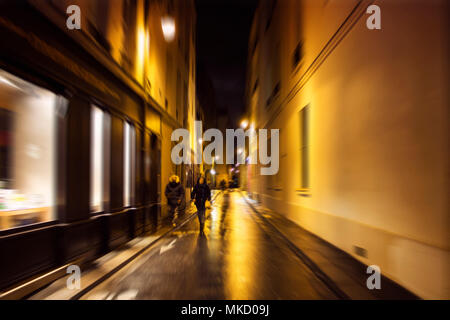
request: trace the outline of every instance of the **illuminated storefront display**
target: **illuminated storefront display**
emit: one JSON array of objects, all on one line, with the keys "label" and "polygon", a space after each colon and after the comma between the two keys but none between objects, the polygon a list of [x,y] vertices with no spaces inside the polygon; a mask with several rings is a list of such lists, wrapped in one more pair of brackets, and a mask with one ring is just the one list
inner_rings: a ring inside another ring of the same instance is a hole
[{"label": "illuminated storefront display", "polygon": [[134,192],[134,178],[135,170],[134,160],[135,148],[135,130],[133,126],[128,122],[124,122],[124,206],[127,207],[132,205],[133,196]]},{"label": "illuminated storefront display", "polygon": [[56,154],[55,148],[56,126],[56,106],[60,98],[53,93],[23,80],[4,71],[0,70],[0,224],[0,230],[36,223],[54,220],[54,213]]},{"label": "illuminated storefront display", "polygon": [[106,182],[108,168],[107,168],[109,153],[109,149],[107,143],[110,132],[109,133],[110,121],[110,115],[101,109],[95,106],[92,106],[91,115],[91,191],[90,200],[91,212],[96,213],[104,211],[105,193],[105,180]]}]

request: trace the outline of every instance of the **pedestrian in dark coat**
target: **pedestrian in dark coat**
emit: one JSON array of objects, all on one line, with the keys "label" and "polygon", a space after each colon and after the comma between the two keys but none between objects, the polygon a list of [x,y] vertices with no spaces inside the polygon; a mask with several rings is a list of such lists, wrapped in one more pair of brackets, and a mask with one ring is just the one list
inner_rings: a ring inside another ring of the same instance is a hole
[{"label": "pedestrian in dark coat", "polygon": [[198,213],[198,217],[200,225],[200,231],[203,235],[204,224],[205,220],[205,214],[206,208],[205,204],[207,200],[211,202],[211,191],[204,177],[200,177],[191,194],[191,198],[194,202],[197,208]]},{"label": "pedestrian in dark coat", "polygon": [[169,182],[166,187],[165,191],[165,195],[168,201],[169,213],[172,220],[175,218],[175,214],[176,210],[183,202],[185,195],[185,191],[177,175],[173,175],[169,178]]}]

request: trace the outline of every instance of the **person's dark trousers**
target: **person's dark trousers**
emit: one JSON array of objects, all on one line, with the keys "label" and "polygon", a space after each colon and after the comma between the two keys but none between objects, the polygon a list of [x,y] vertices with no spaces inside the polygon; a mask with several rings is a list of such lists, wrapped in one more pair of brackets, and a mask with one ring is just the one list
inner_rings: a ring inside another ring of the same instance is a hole
[{"label": "person's dark trousers", "polygon": [[174,222],[174,221],[176,217],[176,212],[177,206],[170,205],[168,206],[169,208],[169,217],[172,222]]},{"label": "person's dark trousers", "polygon": [[198,217],[200,225],[200,232],[203,232],[205,220],[205,213],[206,209],[199,209],[197,210],[198,212]]}]

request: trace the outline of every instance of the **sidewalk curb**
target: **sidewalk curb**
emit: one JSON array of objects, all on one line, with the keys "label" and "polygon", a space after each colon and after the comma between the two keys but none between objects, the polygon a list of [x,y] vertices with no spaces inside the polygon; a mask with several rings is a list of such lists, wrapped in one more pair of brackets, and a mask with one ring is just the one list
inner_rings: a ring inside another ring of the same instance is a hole
[{"label": "sidewalk curb", "polygon": [[[158,242],[168,235],[181,228],[197,216],[198,211],[196,211],[188,217],[175,227],[171,228],[150,243],[133,255],[105,274],[101,277],[79,292],[70,298],[69,300],[78,300],[99,285],[108,279],[127,265],[140,256],[146,251],[153,246]],[[212,200],[214,200],[222,193],[219,191]]]},{"label": "sidewalk curb", "polygon": [[349,296],[340,289],[333,280],[320,269],[317,264],[310,259],[306,254],[291,241],[275,226],[256,209],[248,200],[241,191],[239,192],[246,203],[258,216],[262,221],[274,231],[277,235],[281,237],[285,242],[291,251],[303,262],[322,283],[340,299],[345,300],[351,300]]},{"label": "sidewalk curb", "polygon": [[127,259],[111,270],[82,290],[70,298],[69,300],[78,300],[99,285],[108,279],[123,268],[141,255],[150,248],[169,234],[177,230],[192,220],[197,214],[197,211],[187,218],[180,224],[168,230],[136,253]]}]

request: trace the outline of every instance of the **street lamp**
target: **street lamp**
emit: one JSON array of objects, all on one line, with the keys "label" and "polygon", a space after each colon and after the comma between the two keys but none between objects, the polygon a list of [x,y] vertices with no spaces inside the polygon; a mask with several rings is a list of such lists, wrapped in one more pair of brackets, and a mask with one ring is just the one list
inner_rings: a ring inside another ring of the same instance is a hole
[{"label": "street lamp", "polygon": [[169,16],[164,16],[166,17],[162,17],[161,22],[164,38],[167,42],[170,42],[174,40],[176,32],[175,19]]},{"label": "street lamp", "polygon": [[241,123],[241,127],[242,129],[246,129],[247,128],[249,123],[248,124],[248,120],[243,120]]}]

